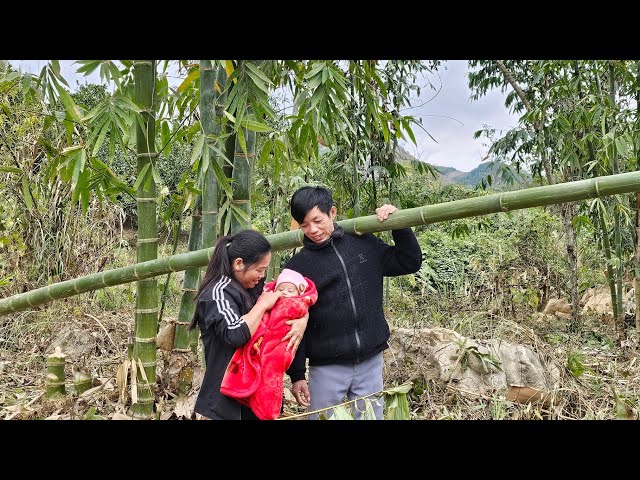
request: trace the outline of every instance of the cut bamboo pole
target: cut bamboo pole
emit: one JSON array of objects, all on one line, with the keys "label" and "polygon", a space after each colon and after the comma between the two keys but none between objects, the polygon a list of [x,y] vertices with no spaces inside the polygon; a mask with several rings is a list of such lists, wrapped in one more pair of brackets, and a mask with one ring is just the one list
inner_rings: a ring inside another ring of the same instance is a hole
[{"label": "cut bamboo pole", "polygon": [[[347,233],[363,234],[396,229],[494,213],[582,200],[592,198],[640,191],[640,171],[626,173],[495,194],[396,211],[385,222],[380,222],[375,214],[337,222]],[[106,287],[127,283],[168,273],[207,265],[215,249],[211,247],[192,252],[175,255],[89,275],[43,287],[0,300],[0,315],[25,310],[55,300]],[[267,236],[274,252],[301,246],[303,237],[301,229]]]},{"label": "cut bamboo pole", "polygon": [[73,377],[73,381],[76,395],[80,395],[87,390],[92,387],[93,382],[93,378],[91,374],[87,372],[83,371],[75,371]]},{"label": "cut bamboo pole", "polygon": [[47,357],[46,393],[46,398],[53,398],[63,396],[65,393],[65,355],[58,346],[52,354]]}]

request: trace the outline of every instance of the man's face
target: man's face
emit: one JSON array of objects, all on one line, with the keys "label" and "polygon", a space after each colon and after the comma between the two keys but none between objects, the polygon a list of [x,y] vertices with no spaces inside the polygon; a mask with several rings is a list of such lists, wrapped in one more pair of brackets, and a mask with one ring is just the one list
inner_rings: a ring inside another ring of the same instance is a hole
[{"label": "man's face", "polygon": [[307,213],[299,227],[308,238],[315,243],[322,243],[329,239],[330,236],[334,229],[333,220],[336,214],[336,210],[335,206],[332,207],[328,215],[322,211],[316,206]]}]

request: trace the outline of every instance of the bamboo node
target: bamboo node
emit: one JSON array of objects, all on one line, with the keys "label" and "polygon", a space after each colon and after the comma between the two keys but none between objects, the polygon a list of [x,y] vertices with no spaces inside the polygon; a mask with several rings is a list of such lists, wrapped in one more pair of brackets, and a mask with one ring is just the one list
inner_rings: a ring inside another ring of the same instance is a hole
[{"label": "bamboo node", "polygon": [[158,242],[158,237],[151,237],[153,238],[138,239],[137,242],[138,244],[151,243]]},{"label": "bamboo node", "polygon": [[191,322],[185,322],[175,321],[173,322],[177,324],[175,325],[184,325],[186,326],[190,325]]},{"label": "bamboo node", "polygon": [[154,197],[138,197],[135,199],[139,202],[144,202],[151,201],[155,202],[156,200],[156,198]]},{"label": "bamboo node", "polygon": [[[159,153],[157,152],[143,152],[141,153],[137,153],[137,157],[155,158],[159,156]],[[146,110],[147,113],[149,113],[152,111],[150,110]],[[145,111],[144,109],[143,112]]]},{"label": "bamboo node", "polygon": [[48,381],[47,380],[46,385],[50,387],[56,386],[60,386],[65,384],[65,381],[58,382],[54,382]]},{"label": "bamboo node", "polygon": [[255,157],[255,153],[248,153],[246,156],[245,154],[241,152],[239,153],[235,152],[234,155],[235,158],[253,158]]},{"label": "bamboo node", "polygon": [[212,211],[204,211],[204,209],[201,213],[204,215],[205,214],[218,214],[219,212],[218,210]]},{"label": "bamboo node", "polygon": [[30,299],[28,295],[25,294],[25,297],[27,301],[29,304],[29,306],[33,307],[34,305],[32,304]]},{"label": "bamboo node", "polygon": [[154,343],[156,340],[156,336],[152,336],[154,337],[145,338],[139,337],[134,337],[134,341],[138,343]]},{"label": "bamboo node", "polygon": [[420,217],[423,224],[425,224],[427,223],[424,217],[424,208],[420,208]]},{"label": "bamboo node", "polygon": [[135,309],[135,313],[143,313],[141,314],[150,313],[156,313],[160,310],[157,308],[152,308],[150,309]]},{"label": "bamboo node", "polygon": [[499,198],[499,202],[500,210],[504,212],[508,211],[509,210],[508,207],[504,206],[503,203],[503,195],[500,195]]},{"label": "bamboo node", "polygon": [[594,180],[595,188],[597,196],[600,197],[599,187],[598,184],[598,180]]},{"label": "bamboo node", "polygon": [[[155,367],[157,365],[157,361],[152,361],[154,362],[140,362],[143,366],[144,367]],[[148,385],[148,382],[147,383]]]}]

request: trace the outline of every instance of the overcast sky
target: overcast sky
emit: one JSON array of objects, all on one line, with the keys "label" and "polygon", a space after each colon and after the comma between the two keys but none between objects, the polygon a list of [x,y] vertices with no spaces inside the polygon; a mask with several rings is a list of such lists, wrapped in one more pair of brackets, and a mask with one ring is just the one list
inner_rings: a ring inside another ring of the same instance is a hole
[{"label": "overcast sky", "polygon": [[[488,95],[477,101],[471,101],[466,75],[468,61],[462,60],[444,61],[437,75],[428,75],[431,82],[442,89],[438,92],[426,87],[421,88],[421,98],[415,101],[414,106],[425,104],[412,109],[403,110],[403,113],[422,118],[424,127],[435,139],[437,143],[416,125],[413,129],[418,145],[403,142],[403,147],[417,158],[438,166],[450,166],[462,171],[469,171],[479,165],[487,150],[486,139],[482,138],[474,140],[473,133],[482,128],[484,123],[499,130],[513,128],[517,123],[517,116],[509,113],[504,104],[505,94],[497,90],[491,91]],[[90,83],[101,83],[97,71],[88,77],[84,77],[75,73],[78,65],[73,65],[74,60],[61,60],[61,72],[74,90],[79,84]],[[15,67],[36,74],[46,65],[47,60],[9,60]],[[426,79],[420,79],[421,86],[427,83]]]},{"label": "overcast sky", "polygon": [[417,106],[432,98],[432,100],[420,107],[404,110],[403,113],[422,118],[424,127],[434,138],[436,143],[419,127],[413,127],[418,146],[412,143],[404,144],[404,148],[416,157],[433,165],[454,167],[462,171],[470,171],[479,165],[486,154],[488,148],[485,137],[474,140],[473,135],[475,131],[482,129],[485,124],[499,130],[509,130],[518,124],[518,116],[510,113],[504,105],[505,94],[495,89],[480,100],[472,101],[467,79],[467,61],[463,60],[444,61],[438,73],[429,75],[430,82],[442,89],[438,92],[428,87],[421,89],[421,99],[412,103]]}]

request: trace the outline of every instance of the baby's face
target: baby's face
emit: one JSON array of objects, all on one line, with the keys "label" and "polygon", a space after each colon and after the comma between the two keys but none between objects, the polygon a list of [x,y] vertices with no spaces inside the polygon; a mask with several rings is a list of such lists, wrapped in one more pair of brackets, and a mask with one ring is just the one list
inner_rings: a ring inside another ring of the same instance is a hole
[{"label": "baby's face", "polygon": [[290,297],[299,295],[299,293],[296,287],[293,283],[288,282],[284,282],[280,284],[279,284],[275,291],[278,291],[283,292],[283,297]]}]

